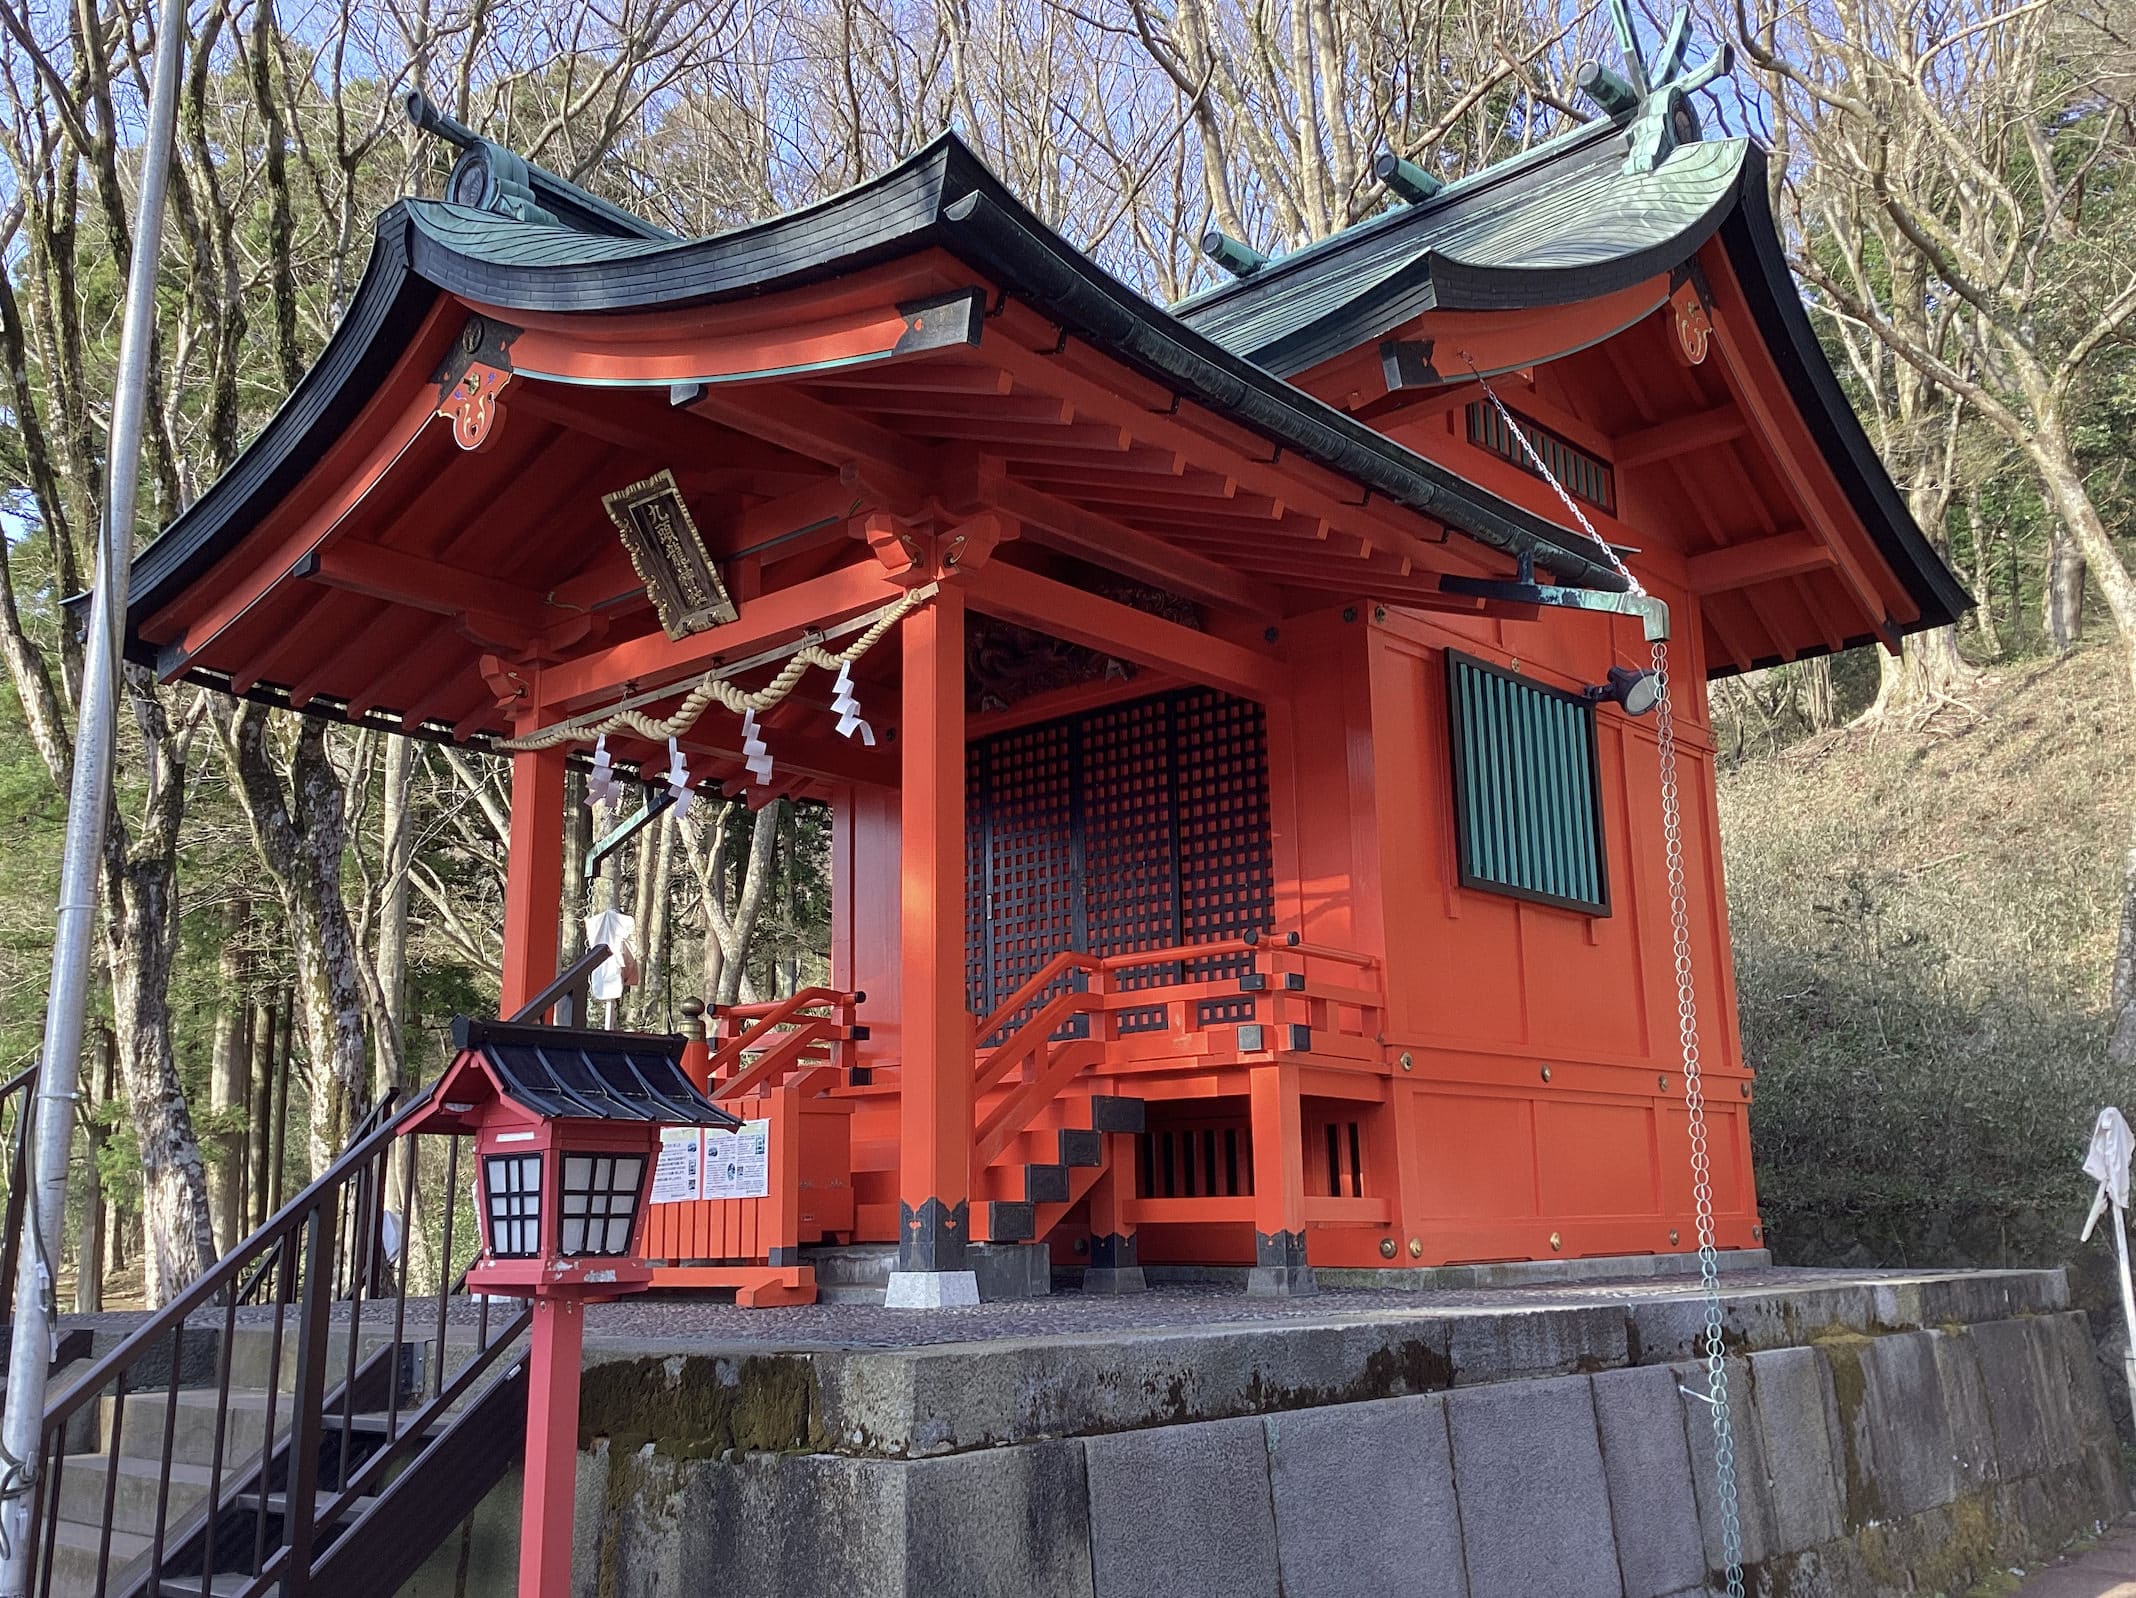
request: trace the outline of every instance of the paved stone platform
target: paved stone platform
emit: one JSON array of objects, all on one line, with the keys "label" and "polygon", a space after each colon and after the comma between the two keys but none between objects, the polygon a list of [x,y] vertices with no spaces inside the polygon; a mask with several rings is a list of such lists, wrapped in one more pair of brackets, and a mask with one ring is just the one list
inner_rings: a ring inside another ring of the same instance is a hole
[{"label": "paved stone platform", "polygon": [[2124,1521],[2083,1551],[2025,1578],[2021,1584],[2006,1588],[2013,1598],[2136,1598],[2136,1526]]}]

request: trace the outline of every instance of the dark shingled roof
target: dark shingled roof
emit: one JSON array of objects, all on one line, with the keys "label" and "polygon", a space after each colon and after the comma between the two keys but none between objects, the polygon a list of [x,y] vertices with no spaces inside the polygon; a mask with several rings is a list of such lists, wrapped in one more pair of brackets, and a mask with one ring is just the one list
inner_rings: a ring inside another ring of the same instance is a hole
[{"label": "dark shingled roof", "polygon": [[1433,309],[1500,309],[1575,302],[1608,294],[1668,270],[1685,260],[1712,234],[1735,201],[1751,146],[1740,139],[1682,145],[1655,172],[1624,173],[1627,140],[1620,127],[1604,122],[1446,187],[1429,201],[1371,219],[1174,307],[1180,320],[1236,353],[1286,377],[1370,340]]},{"label": "dark shingled roof", "polygon": [[453,1038],[460,1051],[476,1051],[495,1074],[510,1100],[544,1117],[597,1119],[736,1128],[740,1121],[699,1094],[679,1068],[685,1040],[679,1036],[583,1030],[458,1017],[453,1024]]},{"label": "dark shingled roof", "polygon": [[1811,326],[1768,203],[1766,154],[1745,138],[1679,146],[1653,173],[1627,173],[1628,119],[1589,125],[1443,189],[1429,201],[1372,218],[1173,307],[1177,318],[1235,353],[1288,377],[1386,335],[1418,315],[1434,309],[1507,309],[1568,303],[1619,290],[1682,264],[1716,236],[1728,254],[1763,340],[1819,448],[1875,545],[1920,608],[1907,633],[1950,624],[1972,606],[1970,596],[1922,534],[1837,380]]},{"label": "dark shingled roof", "polygon": [[288,493],[372,397],[441,290],[506,311],[588,313],[716,303],[805,286],[937,247],[961,259],[1087,342],[1131,368],[1255,432],[1280,450],[1331,469],[1365,489],[1511,555],[1530,554],[1563,582],[1620,592],[1626,585],[1601,548],[1585,536],[1477,486],[1207,339],[1112,278],[1025,208],[960,140],[947,133],[879,177],[795,212],[699,240],[630,237],[534,224],[437,201],[403,200],[379,216],[375,248],[348,310],[318,361],[239,459],[136,558],[129,615],[129,654],[149,664],[155,656],[134,631],[232,548]]}]

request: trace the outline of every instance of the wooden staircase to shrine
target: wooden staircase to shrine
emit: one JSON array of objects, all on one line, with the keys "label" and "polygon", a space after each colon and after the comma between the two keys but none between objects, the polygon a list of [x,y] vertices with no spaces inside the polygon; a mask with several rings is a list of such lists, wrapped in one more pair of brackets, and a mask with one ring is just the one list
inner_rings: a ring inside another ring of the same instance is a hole
[{"label": "wooden staircase to shrine", "polygon": [[[1367,1194],[1363,1100],[1379,1096],[1387,1067],[1382,1037],[1384,999],[1372,959],[1285,935],[1252,935],[1100,956],[1068,950],[1048,958],[974,1027],[971,1240],[984,1245],[1076,1244],[1063,1224],[1090,1221],[1090,1239],[1129,1237],[1138,1223],[1249,1228],[1255,1217],[1243,1083],[1252,1072],[1295,1066],[1317,1072],[1323,1090],[1341,1076],[1361,1100],[1331,1135],[1359,1150],[1347,1163],[1328,1155],[1326,1184],[1307,1200],[1317,1216],[1376,1225],[1382,1203]],[[656,1264],[655,1286],[732,1289],[744,1306],[814,1301],[817,1273],[803,1251],[835,1246],[854,1256],[895,1244],[894,1129],[900,1065],[861,1065],[865,995],[814,986],[783,1000],[722,1007],[709,1038],[693,1044],[684,1064],[724,1108],[770,1125],[770,1173],[764,1196],[652,1205],[644,1251]],[[1223,1188],[1190,1181],[1185,1192],[1149,1191],[1156,1144],[1176,1139],[1180,1108],[1237,1104]],[[1306,1164],[1333,1122],[1295,1115],[1290,1137],[1313,1140]],[[1151,1106],[1165,1100],[1166,1127],[1154,1127]]]}]

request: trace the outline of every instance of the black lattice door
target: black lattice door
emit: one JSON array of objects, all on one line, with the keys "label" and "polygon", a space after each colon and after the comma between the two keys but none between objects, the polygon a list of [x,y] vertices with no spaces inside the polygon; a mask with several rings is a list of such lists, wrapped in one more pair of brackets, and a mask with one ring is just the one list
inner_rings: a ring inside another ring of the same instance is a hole
[{"label": "black lattice door", "polygon": [[[987,1015],[1064,948],[1111,956],[1233,936],[1271,926],[1273,911],[1265,721],[1260,705],[1199,689],[1160,695],[997,736],[973,746],[968,761],[968,981],[974,1012]],[[1118,981],[1128,989],[1229,975],[1246,967],[1244,956],[1130,967]],[[1163,1010],[1156,1007],[1119,1016],[1124,1032],[1162,1028]],[[1230,1000],[1203,1004],[1204,1022],[1246,1013]],[[1086,1035],[1082,1017],[1061,1035]]]},{"label": "black lattice door", "polygon": [[[1087,864],[1082,885],[1090,952],[1104,957],[1176,946],[1180,939],[1180,891],[1172,696],[1166,695],[1113,707],[1083,718],[1079,785]],[[1179,963],[1167,962],[1120,971],[1116,986],[1129,990],[1177,982]],[[1118,1027],[1125,1033],[1163,1028],[1162,1007],[1121,1013]]]},{"label": "black lattice door", "polygon": [[[982,1016],[1004,1002],[1061,950],[1087,947],[1080,894],[1079,845],[1074,813],[1075,726],[1063,721],[1016,730],[973,747],[967,761],[976,803],[968,813],[982,824],[968,827],[968,856],[978,862],[976,904],[968,900],[968,934],[972,911],[978,911],[980,936],[968,936],[968,947],[975,951],[973,1007]],[[1011,1025],[1050,995],[1050,990],[1011,1020]]]},{"label": "black lattice door", "polygon": [[[1267,930],[1272,922],[1273,890],[1265,716],[1260,704],[1206,691],[1179,695],[1175,701],[1175,755],[1179,786],[1178,858],[1181,883],[1180,943],[1204,942]],[[1185,980],[1198,981],[1242,974],[1251,957],[1233,955],[1186,962]],[[1207,1001],[1201,1007],[1202,1022],[1251,1019],[1251,1000]]]}]

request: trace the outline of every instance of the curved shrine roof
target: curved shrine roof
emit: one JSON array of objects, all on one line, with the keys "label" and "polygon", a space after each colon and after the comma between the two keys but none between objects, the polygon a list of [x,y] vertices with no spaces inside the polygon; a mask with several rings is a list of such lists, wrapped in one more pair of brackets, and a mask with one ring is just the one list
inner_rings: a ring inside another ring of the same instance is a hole
[{"label": "curved shrine roof", "polygon": [[136,628],[224,555],[287,493],[370,398],[440,291],[509,312],[593,314],[720,304],[800,288],[935,248],[989,275],[1003,290],[1124,364],[1258,434],[1276,450],[1333,471],[1365,491],[1511,555],[1530,554],[1563,582],[1613,591],[1626,586],[1601,549],[1585,536],[1480,488],[1216,343],[1119,283],[1024,208],[954,134],[945,134],[889,172],[826,200],[764,222],[693,241],[628,238],[526,222],[445,202],[403,199],[379,217],[376,246],[348,313],[316,365],[229,470],[137,558],[129,617]]},{"label": "curved shrine roof", "polygon": [[1496,309],[1565,303],[1598,297],[1663,272],[1691,257],[1735,203],[1751,146],[1743,139],[1683,144],[1654,172],[1625,173],[1626,137],[1621,127],[1606,123],[1581,130],[1451,185],[1426,202],[1381,214],[1174,307],[1178,319],[1232,351],[1286,377],[1379,336],[1431,309]]}]

